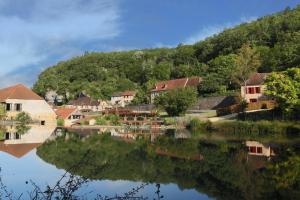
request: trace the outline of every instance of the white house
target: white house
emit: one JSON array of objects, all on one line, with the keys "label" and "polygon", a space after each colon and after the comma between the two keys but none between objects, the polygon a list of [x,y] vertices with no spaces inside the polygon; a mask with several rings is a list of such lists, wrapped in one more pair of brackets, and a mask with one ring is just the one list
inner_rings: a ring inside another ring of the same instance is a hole
[{"label": "white house", "polygon": [[29,114],[33,121],[40,123],[42,125],[52,125],[56,124],[56,114],[49,105],[44,99],[22,84],[19,84],[14,86],[8,87],[0,90],[0,102],[4,108],[6,112],[6,119],[12,120],[21,112],[25,112]]},{"label": "white house", "polygon": [[9,126],[5,128],[4,135],[4,140],[0,142],[0,150],[1,152],[5,152],[9,154],[18,158],[19,158],[25,155],[34,149],[42,145],[53,133],[56,127],[54,126],[47,126],[33,125],[29,127],[29,128],[26,132],[20,133],[18,129],[17,128],[13,126]]},{"label": "white house", "polygon": [[75,122],[79,120],[84,118],[84,116],[78,109],[74,108],[59,108],[55,110],[58,119],[63,119],[64,121],[64,125],[65,127],[69,127],[75,124]]},{"label": "white house", "polygon": [[129,104],[130,104],[130,103],[134,98],[136,94],[134,91],[126,91],[122,92],[114,93],[111,97],[111,104],[115,106],[124,107]]}]

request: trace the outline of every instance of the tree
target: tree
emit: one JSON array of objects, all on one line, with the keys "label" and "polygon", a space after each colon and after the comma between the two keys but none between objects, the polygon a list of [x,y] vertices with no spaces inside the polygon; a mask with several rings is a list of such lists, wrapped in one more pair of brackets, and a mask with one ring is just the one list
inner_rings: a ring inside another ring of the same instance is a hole
[{"label": "tree", "polygon": [[272,97],[276,100],[280,107],[285,113],[290,114],[299,109],[300,105],[300,68],[291,68],[286,71],[282,72],[275,72],[273,73],[269,76],[268,77],[266,81],[267,91],[266,89],[266,94],[271,96]]},{"label": "tree", "polygon": [[6,115],[6,109],[5,104],[0,104],[0,119],[4,119]]},{"label": "tree", "polygon": [[165,93],[155,98],[154,104],[159,108],[161,108],[167,112],[169,116],[178,116],[184,114],[191,105],[196,102],[197,98],[197,92],[195,88],[185,88],[187,89],[182,89],[172,90]]},{"label": "tree", "polygon": [[23,112],[19,113],[16,117],[15,120],[21,123],[22,124],[29,124],[32,120],[30,116],[30,115],[25,112]]},{"label": "tree", "polygon": [[248,43],[246,43],[239,49],[238,54],[236,58],[236,69],[233,73],[233,78],[241,85],[243,84],[245,87],[245,91],[246,89],[246,82],[249,77],[251,74],[252,73],[256,71],[256,70],[260,65],[261,64],[259,56],[255,50],[251,48],[250,44]]}]

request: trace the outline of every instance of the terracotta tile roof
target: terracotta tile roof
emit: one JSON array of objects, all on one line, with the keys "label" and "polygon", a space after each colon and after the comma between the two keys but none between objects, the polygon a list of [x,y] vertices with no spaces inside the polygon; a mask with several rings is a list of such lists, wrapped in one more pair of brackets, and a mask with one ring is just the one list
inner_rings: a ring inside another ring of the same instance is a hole
[{"label": "terracotta tile roof", "polygon": [[113,97],[126,96],[133,96],[137,93],[134,91],[126,91],[122,92],[116,92],[112,94]]},{"label": "terracotta tile roof", "polygon": [[55,110],[55,112],[58,118],[65,119],[67,119],[71,114],[77,110],[76,108],[57,108],[59,109]]},{"label": "terracotta tile roof", "polygon": [[248,86],[255,85],[262,85],[265,81],[267,77],[270,73],[256,73],[252,75],[251,75],[249,79],[246,81],[246,85]]},{"label": "terracotta tile roof", "polygon": [[4,144],[3,140],[1,143],[0,141],[0,151],[5,152],[18,158],[20,158],[28,153],[34,149],[40,146],[43,143],[39,143],[21,144]]},{"label": "terracotta tile roof", "polygon": [[197,87],[202,80],[202,78],[200,77],[192,77],[188,78],[184,78],[171,80],[166,81],[162,81],[155,84],[155,88],[152,90],[151,90],[152,92],[165,91],[169,90],[178,89],[184,88],[188,86],[193,87]]},{"label": "terracotta tile roof", "polygon": [[3,101],[9,99],[14,99],[31,100],[44,100],[44,99],[25,86],[21,84],[18,84],[16,85],[2,89],[0,91],[0,101]]},{"label": "terracotta tile roof", "polygon": [[123,91],[121,95],[124,96],[134,96],[136,94],[135,91],[124,91],[124,93]]},{"label": "terracotta tile roof", "polygon": [[69,102],[68,105],[81,106],[97,106],[101,103],[96,100],[93,100],[92,98],[85,96],[81,96],[83,97],[80,97],[76,99]]}]

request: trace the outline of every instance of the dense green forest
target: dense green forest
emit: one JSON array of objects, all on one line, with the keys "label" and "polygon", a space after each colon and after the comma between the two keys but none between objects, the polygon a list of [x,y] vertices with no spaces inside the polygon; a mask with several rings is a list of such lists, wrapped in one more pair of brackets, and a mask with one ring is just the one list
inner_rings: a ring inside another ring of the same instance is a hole
[{"label": "dense green forest", "polygon": [[230,29],[225,30],[219,34],[210,37],[193,45],[184,45],[180,44],[175,48],[166,48],[148,49],[119,52],[104,53],[88,52],[81,56],[73,58],[67,61],[60,62],[41,73],[33,88],[35,92],[43,96],[49,90],[54,90],[70,99],[83,92],[95,98],[108,99],[113,92],[131,89],[138,90],[138,102],[147,102],[147,92],[152,88],[155,81],[171,79],[190,76],[202,76],[204,79],[203,83],[199,89],[200,95],[212,93],[223,93],[229,90],[237,89],[238,85],[235,81],[232,75],[237,67],[236,57],[241,47],[245,44],[249,44],[252,49],[259,55],[259,64],[257,71],[261,72],[282,71],[288,68],[300,66],[300,6],[294,9],[286,9],[283,11],[272,15],[263,17],[253,22],[242,24]]}]

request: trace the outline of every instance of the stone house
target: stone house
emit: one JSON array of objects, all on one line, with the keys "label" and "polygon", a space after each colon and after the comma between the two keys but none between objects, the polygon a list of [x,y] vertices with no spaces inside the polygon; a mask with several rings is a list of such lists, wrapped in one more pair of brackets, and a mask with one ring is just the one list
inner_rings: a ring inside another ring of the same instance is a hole
[{"label": "stone house", "polygon": [[151,91],[151,103],[153,103],[155,98],[156,97],[163,93],[167,91],[178,89],[182,89],[188,87],[199,87],[197,86],[201,83],[202,79],[201,77],[188,77],[190,78],[172,79],[174,80],[161,81],[155,84],[155,86]]},{"label": "stone house", "polygon": [[267,100],[268,98],[265,94],[264,92],[266,88],[266,87],[264,84],[265,81],[269,73],[254,73],[246,82],[246,84],[243,84],[241,87],[241,97],[248,103],[252,103],[257,102],[261,100]]},{"label": "stone house", "polygon": [[136,92],[134,91],[123,91],[125,92],[120,92],[114,93],[111,97],[111,105],[120,107],[124,107],[129,104],[131,103],[131,102],[134,98],[136,94]]},{"label": "stone house", "polygon": [[6,120],[13,120],[21,112],[25,112],[30,115],[30,116],[33,121],[42,125],[52,125],[56,124],[56,114],[47,102],[41,97],[25,86],[21,84],[18,84],[13,86],[5,88],[0,90],[0,102],[4,108],[6,115]]}]

